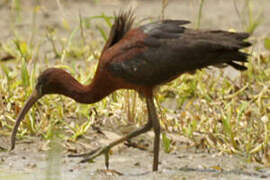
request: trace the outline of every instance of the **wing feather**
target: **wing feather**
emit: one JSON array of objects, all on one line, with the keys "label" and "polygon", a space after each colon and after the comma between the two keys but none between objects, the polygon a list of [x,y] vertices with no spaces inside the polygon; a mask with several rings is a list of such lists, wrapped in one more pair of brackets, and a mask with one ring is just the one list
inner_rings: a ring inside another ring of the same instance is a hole
[{"label": "wing feather", "polygon": [[[109,64],[108,68],[111,73],[132,83],[148,86],[154,86],[168,81],[183,73],[193,71],[211,65],[216,65],[226,63],[239,70],[246,70],[245,66],[240,65],[234,62],[246,62],[248,54],[238,51],[241,49],[249,46],[250,42],[242,41],[248,37],[248,33],[234,33],[223,31],[199,31],[186,28],[180,25],[188,23],[188,21],[181,21],[167,20],[161,22],[148,24],[140,27],[140,29],[146,36],[143,42],[143,46],[139,47],[135,46],[136,43],[134,41],[134,50],[132,45],[129,45],[129,49],[122,51],[121,57],[125,57],[125,55],[130,54],[126,59],[120,61],[116,60]],[[130,52],[135,51],[135,47],[138,53],[132,53]],[[140,52],[137,48],[141,48]]]}]

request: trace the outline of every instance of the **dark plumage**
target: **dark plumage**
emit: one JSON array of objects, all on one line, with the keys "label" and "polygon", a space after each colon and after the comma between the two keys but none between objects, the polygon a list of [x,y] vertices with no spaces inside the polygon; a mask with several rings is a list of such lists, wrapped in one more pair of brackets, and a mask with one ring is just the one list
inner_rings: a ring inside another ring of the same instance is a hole
[{"label": "dark plumage", "polygon": [[20,123],[26,114],[35,102],[43,96],[49,94],[60,94],[71,98],[81,103],[94,103],[102,99],[114,91],[120,89],[133,89],[145,96],[148,112],[148,122],[141,128],[134,131],[105,147],[83,155],[85,158],[83,162],[91,160],[102,154],[105,154],[105,162],[107,169],[109,165],[109,151],[113,146],[146,132],[153,128],[155,133],[154,144],[154,152],[153,171],[158,170],[159,149],[160,139],[160,126],[153,99],[153,89],[157,86],[167,82],[176,78],[180,75],[187,72],[191,72],[211,65],[216,66],[226,64],[231,66],[238,70],[244,70],[247,68],[242,64],[237,63],[247,62],[247,54],[239,50],[250,46],[249,42],[243,41],[250,36],[246,33],[235,33],[224,31],[207,31],[195,30],[184,27],[190,21],[178,20],[169,20],[159,21],[141,26],[136,28],[131,28],[134,20],[132,12],[130,11],[126,13],[122,12],[116,17],[115,22],[111,29],[109,37],[103,49],[95,75],[92,82],[88,85],[82,85],[68,73],[62,69],[52,68],[47,69],[40,75],[35,89],[23,108],[19,114],[11,136],[11,149],[15,148],[15,136]]},{"label": "dark plumage", "polygon": [[[247,62],[247,54],[238,50],[250,46],[250,42],[242,41],[248,37],[248,33],[235,33],[224,31],[202,31],[189,29],[182,26],[180,26],[189,23],[188,21],[172,20],[166,20],[161,22],[153,23],[142,26],[137,30],[143,32],[146,37],[142,40],[135,41],[126,51],[142,50],[142,52],[129,56],[129,60],[125,60],[121,61],[122,54],[115,55],[108,66],[109,71],[116,76],[121,77],[130,82],[147,86],[154,86],[169,81],[183,73],[199,69],[211,65],[216,65],[225,63],[233,67],[238,70],[245,70],[246,67],[234,62]],[[122,38],[131,37],[128,34]]]}]

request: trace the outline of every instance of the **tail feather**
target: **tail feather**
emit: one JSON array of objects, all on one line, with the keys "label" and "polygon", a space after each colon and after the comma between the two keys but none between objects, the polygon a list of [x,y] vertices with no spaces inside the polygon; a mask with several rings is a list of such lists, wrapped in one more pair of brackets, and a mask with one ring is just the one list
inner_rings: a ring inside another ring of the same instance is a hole
[{"label": "tail feather", "polygon": [[246,53],[238,51],[227,51],[229,52],[224,52],[220,57],[220,59],[226,62],[234,61],[243,62],[247,62],[247,57],[250,56]]},{"label": "tail feather", "polygon": [[251,43],[247,41],[244,40],[249,37],[249,34],[247,33],[238,33],[223,31],[213,31],[216,33],[222,33],[224,36],[224,40],[226,39],[228,43],[227,52],[224,53],[222,59],[224,59],[226,61],[226,65],[227,64],[238,70],[243,71],[247,69],[247,67],[241,64],[241,65],[235,62],[248,62],[248,58],[249,54],[244,52],[241,52],[240,50],[247,47],[251,46]]},{"label": "tail feather", "polygon": [[232,61],[230,62],[226,63],[232,66],[232,67],[238,70],[242,71],[247,70],[247,67],[243,65],[240,65]]},{"label": "tail feather", "polygon": [[240,48],[245,48],[251,46],[251,43],[246,41],[241,41],[239,42]]},{"label": "tail feather", "polygon": [[242,52],[238,51],[234,53],[233,52],[234,57],[232,57],[233,62],[234,61],[247,62],[248,60],[248,58],[249,54]]},{"label": "tail feather", "polygon": [[247,41],[244,40],[250,36],[248,35],[250,34],[246,33],[230,32],[218,30],[214,31],[210,31],[210,33],[205,37],[209,39],[209,35],[214,41],[218,41],[216,43],[222,47],[228,50],[233,50],[233,51],[237,50],[251,46],[251,43]]},{"label": "tail feather", "polygon": [[226,58],[228,58],[232,61],[226,62],[226,63],[234,68],[238,70],[243,71],[247,69],[248,68],[243,65],[241,65],[234,62],[247,62],[248,60],[248,58],[249,54],[243,52],[237,51],[234,52],[229,54],[229,57]]},{"label": "tail feather", "polygon": [[241,32],[231,32],[219,30],[218,30],[209,31],[212,33],[221,35],[219,34],[223,34],[224,37],[229,37],[236,40],[243,40],[248,38],[249,37],[249,33]]},{"label": "tail feather", "polygon": [[235,38],[235,39],[239,40],[243,40],[248,38],[249,37],[249,33],[233,33],[233,34]]},{"label": "tail feather", "polygon": [[229,49],[233,50],[237,50],[237,51],[241,49],[246,48],[252,45],[251,44],[251,43],[247,41],[236,39],[224,39],[224,40],[227,44]]}]

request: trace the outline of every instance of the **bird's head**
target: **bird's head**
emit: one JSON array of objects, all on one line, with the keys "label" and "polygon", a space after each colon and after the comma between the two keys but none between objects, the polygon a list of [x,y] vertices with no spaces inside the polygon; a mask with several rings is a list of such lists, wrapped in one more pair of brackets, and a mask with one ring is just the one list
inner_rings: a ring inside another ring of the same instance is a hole
[{"label": "bird's head", "polygon": [[11,137],[11,146],[10,150],[14,149],[15,145],[15,141],[17,130],[21,121],[23,120],[26,114],[35,103],[36,102],[42,97],[47,94],[57,93],[61,93],[62,90],[63,92],[65,82],[68,82],[65,80],[69,80],[67,78],[71,76],[68,73],[63,70],[56,68],[50,68],[41,73],[39,77],[36,85],[30,96],[21,110],[16,120],[16,122],[13,129]]}]

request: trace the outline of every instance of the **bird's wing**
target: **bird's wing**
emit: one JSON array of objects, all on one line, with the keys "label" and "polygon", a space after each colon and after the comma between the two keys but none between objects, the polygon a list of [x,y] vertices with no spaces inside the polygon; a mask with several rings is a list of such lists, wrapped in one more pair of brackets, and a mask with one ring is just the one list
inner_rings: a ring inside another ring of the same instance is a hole
[{"label": "bird's wing", "polygon": [[247,54],[237,51],[240,49],[250,45],[248,42],[242,41],[249,36],[245,33],[232,33],[224,31],[199,31],[188,29],[180,25],[188,23],[188,21],[181,21],[168,20],[157,23],[148,24],[140,27],[138,31],[140,31],[145,35],[143,40],[131,40],[137,36],[129,37],[131,43],[122,48],[121,53],[112,60],[107,67],[112,74],[128,81],[139,85],[154,86],[168,81],[183,73],[196,70],[211,65],[216,65],[224,63],[227,63],[239,70],[243,70],[245,67],[235,63],[232,61],[239,61],[243,62],[247,61]]},{"label": "bird's wing", "polygon": [[111,28],[108,38],[108,39],[103,49],[103,52],[107,49],[112,46],[123,38],[123,37],[131,28],[133,24],[134,20],[134,15],[132,11],[130,10],[125,12],[124,11],[120,11],[119,14],[117,14],[115,18],[114,23]]}]

